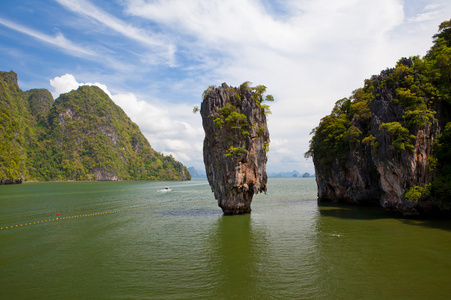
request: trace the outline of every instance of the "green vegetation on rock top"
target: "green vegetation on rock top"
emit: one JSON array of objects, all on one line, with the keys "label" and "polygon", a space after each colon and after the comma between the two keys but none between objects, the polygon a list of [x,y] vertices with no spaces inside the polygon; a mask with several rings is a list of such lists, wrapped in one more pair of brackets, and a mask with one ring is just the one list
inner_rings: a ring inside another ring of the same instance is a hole
[{"label": "green vegetation on rock top", "polygon": [[[249,81],[245,81],[239,88],[227,87],[225,90],[226,104],[217,110],[213,115],[214,120],[215,134],[217,135],[221,134],[225,136],[223,142],[224,143],[236,141],[238,143],[231,145],[227,149],[226,156],[240,156],[247,151],[241,147],[244,140],[250,136],[251,132],[255,132],[258,137],[263,136],[267,127],[262,125],[258,128],[254,128],[254,126],[246,116],[242,110],[242,101],[245,99],[252,100],[257,108],[262,111],[265,115],[271,113],[268,105],[262,103],[265,101],[275,101],[272,95],[263,96],[266,91],[266,86],[262,85],[251,87]],[[206,89],[202,95],[204,101],[210,94],[215,91],[215,86],[211,86]],[[269,142],[264,147],[267,152],[269,148]],[[194,107],[193,112],[199,111],[198,107]]]}]

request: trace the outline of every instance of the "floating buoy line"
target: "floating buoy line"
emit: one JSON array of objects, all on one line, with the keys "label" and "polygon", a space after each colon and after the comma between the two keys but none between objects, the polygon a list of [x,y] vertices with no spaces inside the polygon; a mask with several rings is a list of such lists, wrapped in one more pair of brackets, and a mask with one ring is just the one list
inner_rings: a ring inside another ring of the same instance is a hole
[{"label": "floating buoy line", "polygon": [[156,207],[171,206],[188,204],[208,202],[212,201],[188,201],[190,202],[185,202],[171,203],[155,205],[145,206],[140,206],[128,208],[109,211],[105,212],[101,212],[85,214],[81,214],[70,216],[61,216],[58,212],[57,217],[49,218],[42,220],[12,225],[3,227],[4,226],[0,226],[0,230],[4,230],[18,228],[27,226],[40,224],[48,222],[57,221],[62,221],[70,219],[74,219],[78,218],[89,217],[105,215],[123,212],[131,211],[135,210],[152,208]]}]

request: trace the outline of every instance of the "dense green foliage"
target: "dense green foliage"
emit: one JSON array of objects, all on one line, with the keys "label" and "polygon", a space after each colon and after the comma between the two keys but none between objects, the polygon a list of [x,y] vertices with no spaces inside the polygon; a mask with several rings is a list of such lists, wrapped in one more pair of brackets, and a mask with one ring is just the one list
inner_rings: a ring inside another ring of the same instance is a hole
[{"label": "dense green foliage", "polygon": [[379,126],[379,130],[385,130],[389,133],[393,140],[392,145],[397,151],[405,150],[414,151],[414,146],[411,142],[412,139],[415,139],[415,136],[410,134],[408,129],[403,127],[399,122],[391,122],[389,123],[384,123]]},{"label": "dense green foliage", "polygon": [[[428,158],[429,168],[437,170],[437,177],[428,187],[413,187],[405,194],[405,198],[415,201],[430,194],[435,198],[445,202],[451,193],[451,122],[450,110],[451,100],[451,20],[442,23],[439,27],[439,31],[434,37],[434,45],[423,59],[419,57],[404,58],[400,59],[394,68],[385,70],[379,75],[365,81],[364,87],[353,92],[351,97],[338,100],[330,115],[325,116],[313,131],[309,149],[306,153],[306,157],[313,157],[326,170],[332,166],[334,162],[345,164],[348,155],[354,151],[358,151],[360,145],[371,145],[371,151],[378,151],[381,144],[387,142],[391,143],[389,148],[398,153],[405,151],[413,152],[415,135],[418,131],[432,124],[434,120],[439,119],[439,124],[447,124],[437,140],[432,157]],[[400,108],[395,110],[402,112],[398,119],[393,122],[382,123],[375,131],[370,132],[371,126],[371,103],[376,99],[391,101]]]},{"label": "dense green foliage", "polygon": [[[93,86],[84,86],[75,91],[62,95],[54,102],[50,93],[46,90],[32,90],[22,93],[15,82],[0,79],[0,114],[0,147],[1,156],[0,167],[0,178],[9,179],[23,177],[27,180],[145,180],[167,180],[190,179],[189,171],[171,156],[165,156],[153,150],[137,126],[125,114],[100,88]],[[4,78],[12,73],[2,72]],[[185,177],[181,176],[184,171]]]},{"label": "dense green foliage", "polygon": [[[409,133],[431,123],[436,113],[433,108],[435,101],[447,100],[446,95],[440,92],[435,83],[436,74],[441,70],[434,69],[429,57],[422,58],[413,57],[409,59],[402,58],[395,68],[383,71],[380,76],[374,76],[370,79],[365,81],[364,87],[354,91],[351,97],[342,99],[336,102],[331,114],[322,119],[319,126],[312,131],[313,136],[306,157],[316,155],[323,158],[323,164],[330,165],[333,159],[337,158],[343,161],[347,152],[361,142],[367,142],[371,140],[373,146],[379,145],[378,141],[374,141],[374,136],[369,133],[371,113],[369,107],[371,101],[377,97],[382,97],[381,93],[388,92],[394,96],[393,102],[400,105],[404,111],[403,122],[392,122],[380,125],[379,130],[387,130],[392,138],[392,144],[394,151],[407,150],[412,151],[413,149],[410,139],[415,138]],[[333,156],[327,155],[333,152]]]},{"label": "dense green foliage", "polygon": [[30,125],[26,102],[22,98],[22,93],[17,84],[17,75],[13,72],[0,72],[0,106],[0,179],[18,179],[27,174],[26,163],[26,144],[27,138],[30,138]]},{"label": "dense green foliage", "polygon": [[421,186],[414,186],[407,191],[404,195],[404,197],[410,201],[414,202],[418,202],[420,199],[431,196],[430,195],[430,185],[432,184],[428,184],[428,185],[423,187]]},{"label": "dense green foliage", "polygon": [[[368,107],[369,101],[372,99],[371,94],[372,87],[367,80],[367,84],[364,88],[356,90],[350,98],[344,98],[336,102],[331,114],[322,119],[319,126],[312,131],[313,136],[310,142],[310,148],[305,155],[306,157],[315,156],[321,158],[321,163],[327,168],[331,167],[332,163],[335,159],[342,163],[345,161],[347,152],[354,146],[361,143],[365,137],[361,132],[369,130],[368,120],[371,118],[371,113]],[[353,120],[356,125],[351,124]]]},{"label": "dense green foliage", "polygon": [[263,96],[266,91],[267,87],[263,85],[258,85],[255,87],[249,87],[250,82],[248,81],[247,81],[240,85],[240,91],[243,92],[250,90],[253,92],[252,97],[258,107],[263,108],[266,114],[271,114],[270,108],[268,104],[263,104],[264,101],[270,101],[270,102],[274,101],[274,99],[272,95],[266,95],[264,98]]},{"label": "dense green foliage", "polygon": [[[222,129],[224,128],[228,130],[238,129],[243,137],[247,137],[249,134],[249,126],[247,117],[242,113],[241,113],[239,108],[233,104],[229,102],[223,107],[218,110],[214,117],[215,128]],[[232,137],[236,139],[236,135]]]},{"label": "dense green foliage", "polygon": [[451,193],[451,122],[448,122],[445,128],[438,137],[435,144],[436,165],[439,171],[438,175],[432,183],[431,188],[431,193],[442,205],[448,209],[451,209],[451,204],[449,200]]}]

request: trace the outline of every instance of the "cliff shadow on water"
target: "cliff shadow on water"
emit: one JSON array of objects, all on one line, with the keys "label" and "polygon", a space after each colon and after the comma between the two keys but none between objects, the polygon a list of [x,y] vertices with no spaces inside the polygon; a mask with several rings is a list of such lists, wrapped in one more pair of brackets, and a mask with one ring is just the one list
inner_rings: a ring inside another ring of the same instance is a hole
[{"label": "cliff shadow on water", "polygon": [[433,215],[409,216],[404,216],[399,213],[395,213],[387,210],[379,206],[358,206],[350,204],[344,204],[318,203],[319,213],[322,217],[327,217],[345,220],[356,221],[366,221],[389,220],[395,220],[400,223],[407,225],[418,226],[443,230],[451,232],[451,224],[447,216]]},{"label": "cliff shadow on water", "polygon": [[328,204],[318,203],[318,210],[321,216],[338,218],[342,219],[357,220],[372,220],[390,218],[395,216],[380,207],[374,206],[359,206],[348,204],[335,204],[326,203]]}]

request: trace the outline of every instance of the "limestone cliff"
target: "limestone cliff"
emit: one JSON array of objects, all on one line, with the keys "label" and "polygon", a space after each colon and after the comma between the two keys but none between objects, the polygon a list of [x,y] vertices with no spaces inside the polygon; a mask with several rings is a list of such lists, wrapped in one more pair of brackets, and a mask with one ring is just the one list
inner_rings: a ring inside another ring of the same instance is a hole
[{"label": "limestone cliff", "polygon": [[[259,86],[251,89],[246,82],[238,88],[233,88],[224,83],[219,87],[211,87],[205,91],[203,101],[201,105],[201,113],[205,135],[203,152],[208,181],[220,206],[225,214],[241,214],[250,212],[253,195],[260,192],[266,192],[267,176],[266,172],[267,152],[270,140],[266,120],[267,105],[262,104],[263,99],[262,95],[265,90],[265,86]],[[272,100],[272,96],[267,95],[265,100]]]},{"label": "limestone cliff", "polygon": [[93,86],[84,86],[62,95],[54,101],[50,92],[45,89],[34,89],[24,92],[19,88],[16,73],[12,72],[0,72],[0,184],[19,183],[30,180],[188,180],[192,178],[186,167],[171,156],[165,156],[153,149],[136,124],[131,121],[121,108],[116,105],[100,88]]},{"label": "limestone cliff", "polygon": [[[387,88],[386,81],[397,69],[384,70],[379,76],[374,76],[367,84],[364,91],[373,90],[375,96],[371,101],[365,102],[367,112],[358,112],[358,103],[362,105],[361,95],[355,95],[352,99],[337,103],[335,113],[350,119],[346,129],[342,134],[344,144],[332,161],[328,162],[323,158],[321,152],[317,151],[313,158],[317,176],[318,190],[318,198],[320,202],[343,202],[357,204],[379,204],[386,209],[406,215],[416,215],[433,210],[435,205],[428,198],[421,201],[412,201],[404,196],[412,188],[416,186],[424,187],[433,180],[435,173],[428,165],[428,160],[431,156],[435,139],[440,132],[440,126],[438,120],[432,117],[422,124],[410,125],[406,117],[407,110],[397,101],[396,91],[402,84]],[[398,67],[412,63],[412,60],[402,60]],[[361,115],[368,113],[367,120]],[[437,111],[441,110],[436,106]],[[323,130],[320,125],[319,130]]]},{"label": "limestone cliff", "polygon": [[[318,202],[340,202],[358,204],[377,204],[391,211],[405,215],[422,215],[449,212],[451,207],[447,199],[450,191],[449,183],[443,183],[449,174],[448,162],[451,158],[441,145],[447,143],[443,130],[450,119],[451,92],[449,71],[451,59],[451,35],[447,34],[448,39],[435,35],[435,45],[425,57],[402,58],[395,68],[385,70],[365,82],[364,87],[355,91],[351,97],[338,100],[331,114],[322,119],[319,126],[315,128],[307,156],[312,156],[317,176],[318,194]],[[442,30],[451,29],[451,22],[446,26]]]}]

